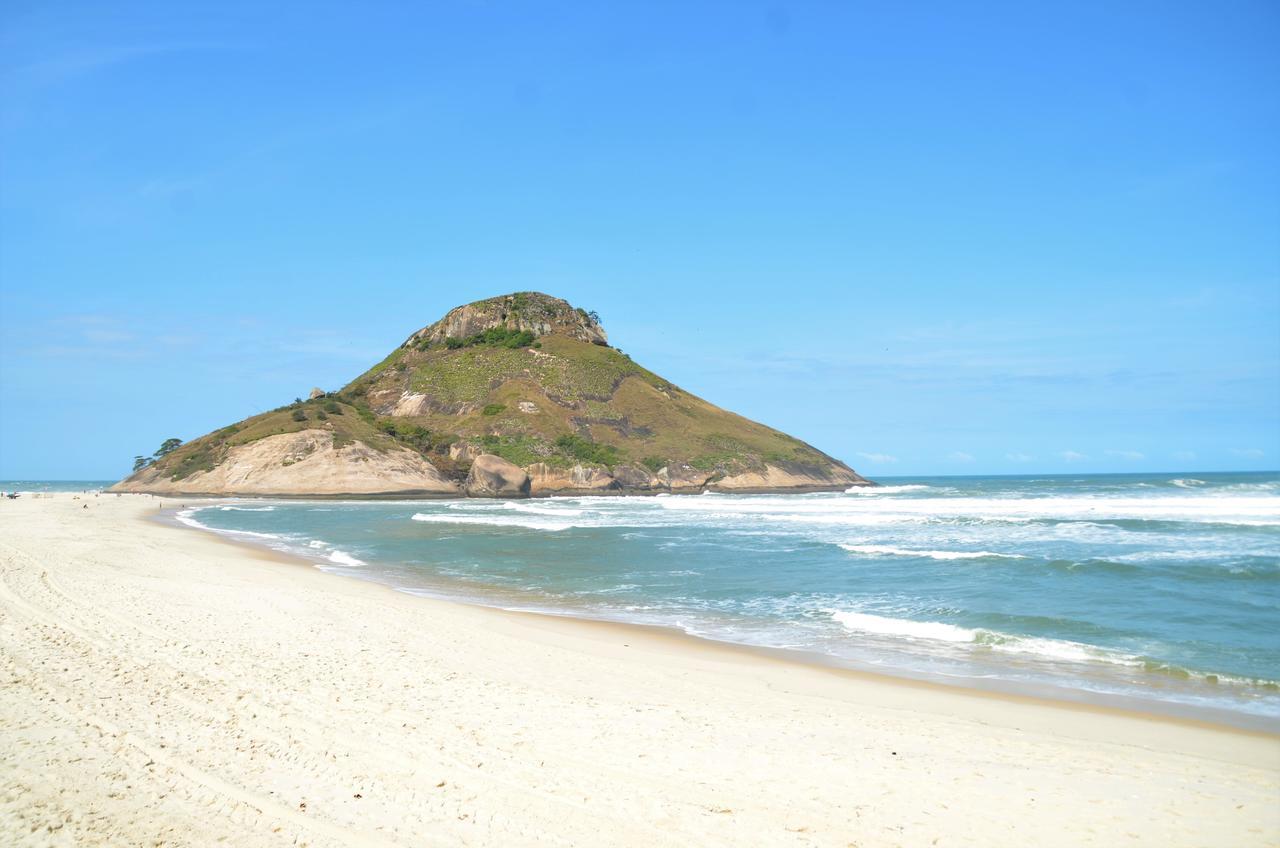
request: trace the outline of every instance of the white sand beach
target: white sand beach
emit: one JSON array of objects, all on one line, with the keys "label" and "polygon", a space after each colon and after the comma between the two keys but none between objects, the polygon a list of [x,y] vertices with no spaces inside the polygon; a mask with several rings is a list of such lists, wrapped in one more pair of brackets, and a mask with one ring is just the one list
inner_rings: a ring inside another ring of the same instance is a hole
[{"label": "white sand beach", "polygon": [[57,496],[0,502],[0,842],[9,845],[287,846],[555,845],[560,846],[1055,846],[1060,845],[1243,846],[1280,844],[1280,737],[1163,718],[918,684],[810,666],[646,629],[496,611],[413,597],[150,520],[164,502],[149,496]]}]

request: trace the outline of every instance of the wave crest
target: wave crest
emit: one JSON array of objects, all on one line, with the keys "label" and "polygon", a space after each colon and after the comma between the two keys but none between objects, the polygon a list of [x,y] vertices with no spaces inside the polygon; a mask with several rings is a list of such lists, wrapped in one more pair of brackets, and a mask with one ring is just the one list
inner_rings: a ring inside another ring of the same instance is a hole
[{"label": "wave crest", "polygon": [[545,520],[537,517],[523,518],[519,516],[416,513],[410,518],[418,522],[458,525],[478,525],[498,527],[512,527],[551,532],[558,532],[579,526],[571,522],[561,522]]},{"label": "wave crest", "polygon": [[867,545],[845,544],[841,543],[839,547],[852,553],[872,555],[883,555],[928,558],[940,560],[978,559],[987,558],[1026,559],[1024,555],[1000,553],[989,551],[966,551],[922,550],[908,549],[885,545]]}]

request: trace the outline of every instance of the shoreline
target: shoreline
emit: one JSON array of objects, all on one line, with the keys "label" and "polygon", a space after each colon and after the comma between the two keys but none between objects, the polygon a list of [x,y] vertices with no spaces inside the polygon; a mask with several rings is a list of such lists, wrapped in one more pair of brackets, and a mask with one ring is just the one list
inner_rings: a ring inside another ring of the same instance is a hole
[{"label": "shoreline", "polygon": [[294,501],[325,501],[342,500],[375,502],[401,500],[531,500],[560,497],[582,498],[587,497],[655,497],[665,495],[698,495],[710,492],[720,494],[774,494],[779,495],[847,492],[850,488],[876,488],[882,484],[869,480],[863,483],[780,487],[740,487],[722,488],[714,483],[698,486],[639,489],[622,487],[610,489],[541,489],[526,495],[472,495],[460,489],[456,492],[444,492],[420,490],[404,490],[375,493],[281,493],[255,492],[243,493],[229,492],[217,493],[205,492],[153,491],[142,489],[116,489],[114,485],[102,489],[102,494],[142,495],[164,498],[194,498],[253,500],[260,499]]},{"label": "shoreline", "polygon": [[[394,593],[433,602],[452,604],[499,613],[660,633],[670,638],[688,640],[691,650],[711,646],[786,663],[793,663],[889,684],[917,685],[987,697],[1006,698],[1025,703],[1099,711],[1149,719],[1225,729],[1280,740],[1280,719],[1226,708],[1134,695],[1070,688],[1050,682],[1038,682],[992,677],[932,675],[907,669],[868,667],[819,652],[730,641],[694,634],[674,626],[625,621],[578,613],[566,607],[566,612],[506,606],[500,595],[479,593],[474,596],[453,596],[424,589],[421,593],[355,574],[336,573],[325,568],[321,558],[309,558],[302,552],[282,551],[265,544],[238,538],[212,527],[183,523],[175,513],[192,505],[169,506],[148,519],[177,530],[200,532],[240,549],[298,566],[304,566],[331,577],[349,579],[378,586]],[[196,510],[246,498],[208,497]]]},{"label": "shoreline", "polygon": [[909,846],[1063,844],[1268,845],[1280,839],[1280,742],[1273,735],[1122,711],[995,695],[809,665],[651,628],[511,612],[412,596],[366,580],[338,580],[289,556],[154,521],[160,498],[64,495],[0,505],[0,651],[8,685],[1,687],[0,830],[14,845],[113,844],[362,845],[485,844]]}]

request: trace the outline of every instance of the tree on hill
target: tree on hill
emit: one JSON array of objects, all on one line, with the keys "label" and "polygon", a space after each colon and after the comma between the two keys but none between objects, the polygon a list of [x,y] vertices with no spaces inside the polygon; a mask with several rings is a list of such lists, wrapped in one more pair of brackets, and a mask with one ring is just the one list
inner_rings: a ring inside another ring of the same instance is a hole
[{"label": "tree on hill", "polygon": [[154,454],[155,458],[162,458],[171,453],[183,444],[182,439],[170,438],[164,441]]},{"label": "tree on hill", "polygon": [[151,460],[147,457],[138,455],[140,456],[135,456],[133,466],[133,472],[138,472],[150,464]]}]

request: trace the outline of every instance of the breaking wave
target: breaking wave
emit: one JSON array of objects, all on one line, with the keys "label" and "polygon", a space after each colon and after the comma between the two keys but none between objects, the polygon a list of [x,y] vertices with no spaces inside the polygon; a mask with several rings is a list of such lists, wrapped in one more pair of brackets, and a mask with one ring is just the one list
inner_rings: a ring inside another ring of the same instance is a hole
[{"label": "breaking wave", "polygon": [[578,526],[572,522],[564,521],[552,521],[539,518],[523,518],[515,516],[425,513],[415,513],[411,520],[427,523],[462,525],[471,525],[519,528],[551,532],[558,532]]},{"label": "breaking wave", "polygon": [[401,589],[558,613],[672,627],[706,638],[821,654],[841,664],[928,677],[1089,690],[1252,714],[1280,725],[1280,656],[1273,625],[1280,598],[1280,486],[1274,475],[1165,475],[912,479],[849,493],[664,495],[659,497],[573,496],[528,500],[221,502],[181,511],[180,522],[305,556],[320,568],[387,583]]},{"label": "breaking wave", "polygon": [[339,549],[332,549],[327,556],[328,560],[338,565],[353,567],[366,566],[365,562]]},{"label": "breaking wave", "polygon": [[951,560],[993,558],[1022,559],[1027,558],[1019,554],[1011,554],[988,551],[966,551],[924,550],[908,549],[885,545],[867,545],[845,544],[841,543],[839,547],[852,553],[872,555],[883,555],[928,558],[940,560]]}]

